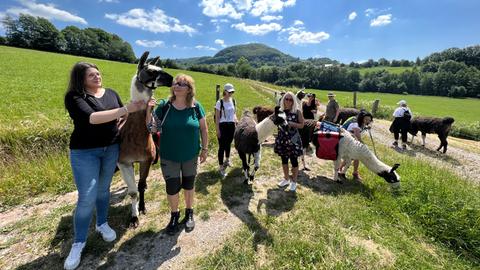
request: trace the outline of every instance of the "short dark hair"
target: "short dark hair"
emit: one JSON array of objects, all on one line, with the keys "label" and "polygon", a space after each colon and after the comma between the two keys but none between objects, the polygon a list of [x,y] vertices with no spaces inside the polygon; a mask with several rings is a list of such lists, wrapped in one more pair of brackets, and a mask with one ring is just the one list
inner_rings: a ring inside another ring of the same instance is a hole
[{"label": "short dark hair", "polygon": [[65,94],[66,95],[71,92],[74,92],[82,96],[86,96],[85,90],[85,86],[84,84],[86,72],[89,68],[94,68],[98,70],[99,70],[97,66],[94,64],[86,62],[77,62],[73,67],[70,73],[70,78],[69,82],[68,87]]},{"label": "short dark hair", "polygon": [[370,117],[372,120],[373,122],[373,115],[369,112],[363,109],[361,109],[357,117],[357,122],[360,127],[363,125],[364,118],[366,117]]}]

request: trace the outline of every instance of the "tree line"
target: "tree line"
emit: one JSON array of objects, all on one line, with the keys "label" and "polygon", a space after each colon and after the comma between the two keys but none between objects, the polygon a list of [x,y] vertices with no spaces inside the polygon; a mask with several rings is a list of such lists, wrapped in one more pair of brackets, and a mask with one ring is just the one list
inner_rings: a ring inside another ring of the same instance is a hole
[{"label": "tree line", "polygon": [[[273,66],[265,66],[256,68],[249,64],[248,59],[240,58],[235,64],[213,65],[193,65],[185,68],[190,70],[221,75],[252,79],[284,86],[304,87],[318,89],[330,89],[352,91],[395,93],[457,97],[475,97],[480,98],[480,46],[477,45],[463,49],[452,48],[439,53],[435,53],[420,60],[403,64],[412,67],[400,73],[391,73],[386,69],[380,69],[366,73],[362,76],[357,68],[353,68],[344,64],[329,66],[312,64],[307,61],[291,64],[285,67]],[[389,66],[396,62],[392,60]],[[401,64],[403,60],[397,62]],[[384,61],[380,59],[379,63]]]},{"label": "tree line", "polygon": [[57,52],[81,56],[125,62],[133,63],[136,59],[135,55],[130,44],[117,35],[109,33],[99,28],[90,28],[80,29],[74,26],[68,26],[60,31],[47,19],[24,14],[20,14],[18,20],[8,16],[1,21],[5,28],[5,37],[0,37],[0,45],[5,45],[53,52]]}]

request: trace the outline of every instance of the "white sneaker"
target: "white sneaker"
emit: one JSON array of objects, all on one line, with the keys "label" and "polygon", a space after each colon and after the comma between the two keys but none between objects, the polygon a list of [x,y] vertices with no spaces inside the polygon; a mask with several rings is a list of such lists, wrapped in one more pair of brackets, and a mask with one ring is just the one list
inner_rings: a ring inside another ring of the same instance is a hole
[{"label": "white sneaker", "polygon": [[81,255],[82,251],[85,246],[85,242],[76,242],[78,243],[73,243],[69,254],[64,264],[64,269],[68,270],[72,270],[78,267],[79,263],[80,265]]},{"label": "white sneaker", "polygon": [[292,192],[296,192],[297,183],[292,181],[290,185],[290,191]]},{"label": "white sneaker", "polygon": [[226,177],[226,173],[225,168],[224,166],[220,166],[219,171],[220,174],[222,178],[225,178]]},{"label": "white sneaker", "polygon": [[282,188],[283,187],[285,187],[289,185],[290,183],[290,181],[285,179],[281,181],[277,184],[277,185]]},{"label": "white sneaker", "polygon": [[111,242],[115,240],[116,238],[116,234],[114,230],[109,226],[107,222],[106,222],[100,226],[97,226],[96,224],[96,231],[100,233],[102,236],[103,240],[107,242]]}]

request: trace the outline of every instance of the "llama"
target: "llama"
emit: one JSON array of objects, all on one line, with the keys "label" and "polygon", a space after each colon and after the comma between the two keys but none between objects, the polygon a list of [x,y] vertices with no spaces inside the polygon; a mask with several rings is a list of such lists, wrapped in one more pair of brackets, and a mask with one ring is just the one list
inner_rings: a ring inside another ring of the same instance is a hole
[{"label": "llama", "polygon": [[[369,150],[367,146],[354,138],[349,132],[342,128],[341,131],[342,137],[339,141],[338,155],[336,160],[334,162],[334,180],[341,183],[340,178],[345,178],[345,174],[349,167],[352,160],[359,160],[371,171],[383,178],[394,187],[400,187],[400,176],[394,171],[401,165],[396,164],[392,167],[390,167],[381,161]],[[342,159],[346,162],[341,172],[339,172]]]},{"label": "llama", "polygon": [[335,123],[342,125],[347,119],[353,116],[357,116],[359,113],[361,111],[355,108],[340,108],[339,110],[339,114],[336,122]]},{"label": "llama", "polygon": [[302,129],[298,129],[300,134],[303,148],[303,154],[301,158],[304,169],[305,170],[309,171],[310,169],[306,167],[305,158],[306,150],[312,140],[315,128],[318,121],[311,119],[304,119],[304,126]]},{"label": "llama", "polygon": [[[139,223],[138,217],[139,211],[144,214],[146,213],[144,198],[144,193],[147,186],[146,179],[148,176],[150,167],[157,154],[155,145],[151,135],[146,127],[146,110],[142,110],[129,114],[126,122],[120,131],[121,142],[120,147],[120,152],[118,164],[122,177],[128,187],[128,193],[132,199],[131,203],[132,211],[129,226],[133,227],[137,227]],[[137,101],[142,100],[146,102],[152,97],[154,89],[160,86],[171,86],[173,77],[164,71],[158,66],[159,57],[154,58],[152,61],[146,62],[149,52],[144,52],[138,63],[137,72],[133,77],[131,83],[131,101]],[[134,168],[133,163],[140,162],[140,177],[138,187],[135,184]]]},{"label": "llama", "polygon": [[412,144],[415,137],[419,131],[422,133],[422,146],[425,146],[426,133],[434,133],[438,134],[441,144],[436,150],[439,151],[443,146],[443,153],[446,153],[448,144],[447,140],[451,127],[454,122],[454,118],[450,117],[441,118],[427,117],[414,117],[411,122],[409,133],[412,134],[412,138],[411,142]]},{"label": "llama", "polygon": [[[234,145],[242,161],[242,167],[245,178],[244,183],[248,184],[249,182],[254,180],[255,174],[260,165],[261,153],[261,143],[274,133],[276,126],[283,128],[287,126],[286,116],[285,113],[281,112],[279,106],[276,106],[273,114],[266,118],[261,122],[257,124],[249,111],[245,111],[235,130],[234,137]],[[252,154],[254,157],[254,168],[251,173],[249,163],[247,160],[247,154],[249,161]]]},{"label": "llama", "polygon": [[256,115],[257,123],[259,123],[269,116],[273,114],[274,113],[274,109],[269,107],[261,106],[257,106],[253,108],[253,114]]}]

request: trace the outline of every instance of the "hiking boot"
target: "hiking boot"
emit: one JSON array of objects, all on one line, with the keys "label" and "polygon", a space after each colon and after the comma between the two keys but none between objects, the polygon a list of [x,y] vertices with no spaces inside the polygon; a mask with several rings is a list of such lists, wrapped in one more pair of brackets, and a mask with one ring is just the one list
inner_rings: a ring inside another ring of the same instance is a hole
[{"label": "hiking boot", "polygon": [[170,221],[167,226],[165,230],[168,235],[173,235],[178,232],[179,228],[179,224],[180,212],[178,211],[176,212],[171,212],[171,217]]},{"label": "hiking boot", "polygon": [[354,173],[352,174],[353,180],[359,181],[362,181],[363,180],[358,173]]},{"label": "hiking boot", "polygon": [[102,236],[103,240],[107,242],[111,242],[115,240],[116,238],[116,232],[109,226],[107,222],[103,223],[105,224],[99,225],[101,226],[96,225],[96,231],[100,233]]},{"label": "hiking boot", "polygon": [[290,185],[289,191],[290,190],[292,192],[296,192],[297,184],[297,183],[292,181]]},{"label": "hiking boot", "polygon": [[85,242],[76,242],[78,243],[73,243],[69,254],[64,264],[64,269],[68,270],[72,270],[78,267],[79,263],[80,265],[81,255],[82,251],[85,246]]},{"label": "hiking boot", "polygon": [[179,223],[185,225],[185,231],[188,232],[192,231],[194,229],[195,225],[193,214],[193,209],[189,208],[186,208],[185,210],[185,214],[184,218]]},{"label": "hiking boot", "polygon": [[284,179],[277,184],[280,188],[283,188],[289,185],[290,183],[290,181],[285,179]]}]

